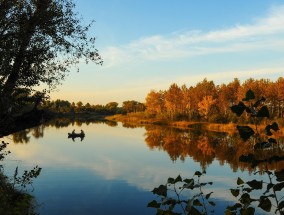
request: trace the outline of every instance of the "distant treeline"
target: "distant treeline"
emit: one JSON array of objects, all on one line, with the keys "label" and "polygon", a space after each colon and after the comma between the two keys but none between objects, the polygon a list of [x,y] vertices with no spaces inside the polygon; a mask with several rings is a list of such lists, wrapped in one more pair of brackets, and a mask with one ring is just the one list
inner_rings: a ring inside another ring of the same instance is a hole
[{"label": "distant treeline", "polygon": [[[266,98],[265,103],[268,107],[272,118],[283,118],[284,114],[284,78],[280,77],[277,81],[273,82],[268,79],[263,79],[257,80],[250,78],[242,83],[236,78],[231,82],[227,84],[215,85],[213,81],[209,81],[205,79],[194,86],[187,87],[186,85],[179,86],[175,83],[170,86],[168,90],[162,91],[150,91],[147,96],[145,104],[146,108],[146,113],[151,117],[165,118],[171,120],[179,120],[200,121],[217,122],[221,123],[234,122],[237,120],[235,115],[230,109],[231,106],[236,104],[244,98],[247,91],[250,89],[254,92],[256,99],[260,99],[262,97]],[[247,119],[245,115],[241,118],[245,123]]]},{"label": "distant treeline", "polygon": [[132,112],[138,112],[145,111],[145,106],[144,104],[137,101],[131,100],[133,101],[124,101],[122,105],[122,107],[119,107],[117,102],[110,102],[105,105],[95,104],[97,105],[92,105],[89,103],[84,104],[80,101],[76,103],[72,102],[71,104],[69,101],[57,99],[58,100],[52,101],[45,101],[41,106],[42,109],[48,110],[55,113],[66,114],[92,114],[105,115],[124,114]]},{"label": "distant treeline", "polygon": [[94,113],[103,115],[124,114],[140,112],[140,117],[146,118],[175,121],[202,121],[220,123],[224,123],[240,121],[247,122],[248,118],[244,115],[240,118],[235,115],[230,109],[231,105],[235,105],[245,97],[246,92],[250,89],[254,92],[256,99],[265,98],[265,105],[268,106],[271,118],[283,119],[284,113],[284,78],[280,77],[275,82],[268,79],[262,79],[258,80],[250,78],[242,83],[236,78],[231,82],[227,84],[215,85],[214,81],[209,81],[205,79],[194,86],[187,87],[186,85],[179,86],[174,83],[170,86],[168,90],[163,90],[157,91],[151,90],[147,95],[144,103],[132,100],[123,102],[120,108],[117,102],[110,102],[105,105],[92,105],[88,103],[84,104],[80,101],[76,103],[63,100],[47,101],[42,104],[43,108],[59,113]]}]

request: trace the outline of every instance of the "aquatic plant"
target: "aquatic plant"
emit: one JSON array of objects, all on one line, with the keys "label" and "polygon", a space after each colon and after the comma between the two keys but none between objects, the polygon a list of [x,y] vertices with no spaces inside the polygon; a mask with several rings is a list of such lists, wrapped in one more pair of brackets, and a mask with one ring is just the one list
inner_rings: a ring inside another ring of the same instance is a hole
[{"label": "aquatic plant", "polygon": [[[210,201],[210,197],[213,192],[210,192],[206,194],[203,192],[202,188],[208,185],[212,185],[214,182],[201,182],[201,176],[207,173],[205,172],[196,171],[192,178],[188,178],[184,179],[179,175],[175,178],[168,178],[167,183],[158,187],[153,189],[152,192],[158,196],[158,201],[154,200],[148,203],[148,207],[156,208],[156,214],[159,215],[168,214],[172,215],[181,214],[207,214],[214,213],[214,209],[215,203],[212,201]],[[209,212],[209,208],[211,209]]]},{"label": "aquatic plant", "polygon": [[11,152],[6,150],[8,143],[2,141],[0,144],[0,204],[0,214],[11,215],[23,215],[27,214],[31,215],[36,214],[35,209],[36,206],[34,198],[27,190],[28,186],[32,186],[33,180],[39,176],[41,171],[41,168],[37,166],[32,169],[33,170],[28,171],[24,171],[23,175],[19,176],[18,167],[15,169],[13,177],[9,177],[4,174],[4,167],[2,163],[6,155],[7,155]]}]

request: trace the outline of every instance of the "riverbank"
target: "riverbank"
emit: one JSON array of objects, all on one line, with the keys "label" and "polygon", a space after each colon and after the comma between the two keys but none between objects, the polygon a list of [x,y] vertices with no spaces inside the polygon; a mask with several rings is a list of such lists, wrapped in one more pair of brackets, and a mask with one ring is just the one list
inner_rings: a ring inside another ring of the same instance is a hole
[{"label": "riverbank", "polygon": [[148,119],[144,119],[139,117],[139,115],[126,115],[118,114],[111,116],[106,117],[104,118],[111,121],[122,122],[132,124],[146,125],[149,124],[158,125],[162,125],[179,128],[189,129],[194,128],[198,128],[212,131],[233,133],[237,132],[236,126],[237,125],[233,123],[223,124],[214,123],[200,122],[180,121],[170,121],[162,119],[153,119],[155,118]]},{"label": "riverbank", "polygon": [[[238,125],[240,125],[240,124],[231,123],[222,124],[220,123],[198,122],[186,121],[171,121],[163,119],[158,119],[152,118],[146,119],[141,117],[138,112],[138,114],[133,114],[125,115],[119,114],[111,116],[105,117],[105,119],[112,121],[121,122],[130,124],[141,125],[146,125],[150,124],[157,125],[161,125],[179,128],[188,129],[196,129],[196,128],[210,131],[221,132],[226,132],[230,134],[238,133],[237,126]],[[279,129],[279,134],[284,137],[284,127],[279,126],[280,130]],[[261,130],[265,130],[266,124],[264,124],[257,127]],[[247,125],[253,128],[254,128],[254,125],[248,124],[241,124],[241,125]]]}]

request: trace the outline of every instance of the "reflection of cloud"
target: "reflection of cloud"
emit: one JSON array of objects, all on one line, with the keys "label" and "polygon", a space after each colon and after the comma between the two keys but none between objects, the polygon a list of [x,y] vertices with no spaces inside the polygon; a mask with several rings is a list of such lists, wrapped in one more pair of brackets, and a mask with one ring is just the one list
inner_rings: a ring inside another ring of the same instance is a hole
[{"label": "reflection of cloud", "polygon": [[283,50],[284,42],[283,36],[284,30],[284,5],[271,8],[266,17],[256,20],[251,24],[242,25],[240,24],[230,28],[205,32],[197,30],[186,32],[176,32],[168,36],[157,35],[151,36],[130,42],[129,44],[119,47],[108,47],[103,54],[105,57],[106,67],[116,65],[120,63],[128,63],[132,61],[170,59],[190,57],[201,55],[205,55],[218,53],[237,52],[252,50],[266,49]]}]

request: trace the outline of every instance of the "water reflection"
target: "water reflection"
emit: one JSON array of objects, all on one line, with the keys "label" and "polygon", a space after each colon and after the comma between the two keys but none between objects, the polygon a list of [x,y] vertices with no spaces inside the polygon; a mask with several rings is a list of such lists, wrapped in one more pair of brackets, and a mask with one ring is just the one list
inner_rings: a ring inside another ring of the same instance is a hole
[{"label": "water reflection", "polygon": [[[23,130],[18,132],[11,135],[14,143],[19,144],[17,143],[22,143],[27,144],[30,140],[31,137],[34,137],[36,139],[43,138],[44,136],[44,130],[49,127],[54,127],[58,129],[71,126],[81,127],[84,124],[88,125],[91,124],[105,124],[109,126],[114,127],[118,125],[117,122],[110,121],[104,120],[100,120],[94,119],[96,120],[88,119],[80,119],[80,120],[72,118],[57,118],[59,119],[52,120],[42,125],[36,127]],[[76,138],[78,138],[82,141],[83,140],[85,136],[78,135],[76,136],[67,136],[67,137],[72,139],[74,142]]]},{"label": "water reflection", "polygon": [[[12,153],[15,157],[11,160],[20,160],[30,163],[40,165],[43,169],[42,179],[38,180],[36,189],[38,201],[45,203],[46,207],[42,209],[42,214],[59,214],[63,211],[69,214],[91,214],[87,212],[79,212],[84,207],[88,211],[100,214],[113,214],[107,212],[108,205],[112,203],[112,208],[120,208],[119,214],[131,214],[126,206],[119,205],[115,203],[118,199],[125,205],[129,203],[133,204],[133,209],[139,207],[142,214],[153,214],[154,211],[145,209],[146,205],[152,198],[150,191],[153,187],[165,182],[168,177],[174,177],[181,173],[183,177],[188,177],[193,174],[195,170],[206,169],[206,181],[214,181],[212,189],[214,201],[220,206],[220,202],[233,202],[237,199],[229,193],[230,188],[234,188],[236,184],[236,178],[240,177],[247,181],[251,180],[250,176],[256,169],[246,162],[239,161],[239,155],[251,152],[253,143],[244,144],[236,134],[219,133],[199,130],[189,130],[149,125],[145,126],[123,125],[107,121],[77,121],[69,119],[60,119],[38,127],[25,130],[10,137],[22,144],[10,144]],[[253,175],[253,179],[262,180],[266,170],[276,170],[280,172],[283,167],[283,161],[270,163],[264,162],[259,164],[259,171],[257,175]],[[67,138],[67,134],[74,129],[85,131],[86,137],[83,144],[75,144]],[[274,153],[279,155],[283,153],[280,148],[259,153],[259,157]],[[99,204],[95,206],[101,209],[95,212],[94,202]],[[72,205],[72,210],[67,206]],[[134,209],[133,214],[137,214]]]},{"label": "water reflection", "polygon": [[[200,164],[203,171],[216,160],[223,166],[227,162],[235,173],[239,169],[243,171],[246,170],[252,173],[255,169],[256,165],[251,165],[251,162],[247,162],[243,155],[255,154],[257,158],[257,165],[260,171],[263,172],[268,168],[270,170],[280,170],[284,168],[284,159],[280,159],[284,157],[284,150],[283,137],[279,137],[279,144],[277,147],[264,150],[255,151],[253,147],[254,143],[249,141],[245,143],[240,139],[238,133],[211,132],[199,129],[189,130],[163,126],[149,125],[143,126],[124,123],[122,127],[129,128],[136,128],[141,127],[145,128],[145,141],[148,147],[152,150],[156,149],[164,151],[169,155],[170,159],[174,162],[178,160],[184,161],[188,157],[189,157]],[[88,120],[78,120],[66,118],[61,118],[40,126],[18,132],[12,135],[13,141],[15,143],[22,143],[27,144],[30,140],[31,136],[37,139],[44,137],[44,130],[49,127],[61,128],[65,127],[74,126],[80,127],[84,124],[88,125],[93,124],[104,124],[113,127],[118,126],[117,122],[110,121]],[[78,137],[70,137],[73,141],[77,138],[81,141],[83,141],[85,137],[79,135]],[[274,156],[276,159],[266,163],[269,158]]]},{"label": "water reflection", "polygon": [[220,166],[227,162],[234,171],[241,170],[248,170],[250,173],[256,169],[249,163],[239,159],[243,155],[255,153],[260,161],[258,165],[260,171],[265,171],[267,167],[270,169],[280,170],[284,167],[284,163],[282,159],[278,159],[276,163],[272,161],[267,164],[266,165],[267,157],[276,156],[280,158],[284,156],[283,145],[281,140],[277,148],[255,151],[252,142],[245,143],[239,138],[238,134],[231,134],[217,132],[189,130],[178,129],[176,128],[151,126],[146,126],[145,141],[150,149],[157,149],[166,151],[172,160],[175,161],[178,159],[184,161],[187,156],[200,163],[203,170],[204,170],[215,160],[219,160]]}]

